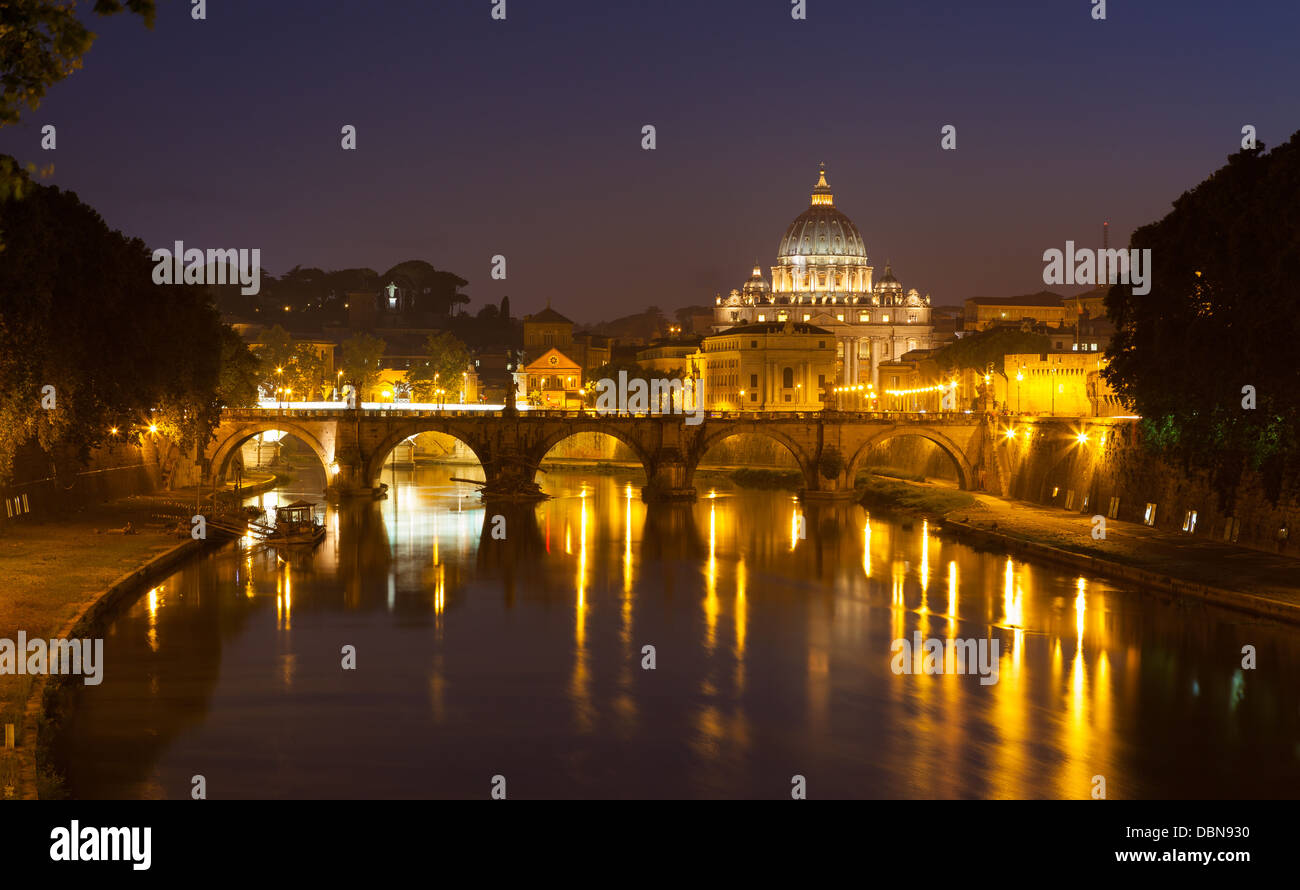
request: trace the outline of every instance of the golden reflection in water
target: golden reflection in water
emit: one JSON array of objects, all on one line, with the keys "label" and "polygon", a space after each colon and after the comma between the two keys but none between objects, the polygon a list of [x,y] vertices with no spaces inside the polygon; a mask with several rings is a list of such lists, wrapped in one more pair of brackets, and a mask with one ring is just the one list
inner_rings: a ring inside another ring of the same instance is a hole
[{"label": "golden reflection in water", "polygon": [[921,535],[921,553],[920,580],[922,596],[920,610],[923,614],[928,611],[926,595],[929,581],[929,573],[928,520],[923,520]]},{"label": "golden reflection in water", "polygon": [[712,654],[716,641],[716,626],[719,609],[716,588],[717,575],[716,560],[716,501],[710,501],[709,535],[709,556],[707,572],[706,595],[704,605],[706,625],[706,634],[705,645],[707,654]]},{"label": "golden reflection in water", "polygon": [[[579,549],[576,584],[575,621],[575,658],[571,686],[574,703],[575,720],[581,730],[589,732],[593,729],[593,719],[590,698],[590,673],[585,642],[585,627],[587,607],[585,592],[587,580],[587,546],[588,506],[584,486],[580,499]],[[570,527],[566,518],[566,553],[571,553],[569,542]]]},{"label": "golden reflection in water", "polygon": [[1076,582],[1077,593],[1075,602],[1076,618],[1076,650],[1081,650],[1084,636],[1084,619],[1086,607],[1085,597],[1086,585],[1086,579],[1080,575]]},{"label": "golden reflection in water", "polygon": [[277,629],[286,630],[291,630],[291,566],[277,557],[277,587],[276,591]]},{"label": "golden reflection in water", "polygon": [[623,565],[623,583],[625,611],[625,627],[631,615],[626,611],[630,606],[630,594],[632,587],[633,570],[632,553],[632,487],[630,482],[625,489],[624,542]]},{"label": "golden reflection in water", "polygon": [[[435,584],[434,605],[435,619],[440,618],[445,611],[446,599],[445,565],[438,565]],[[435,622],[440,625],[440,621]]]},{"label": "golden reflection in water", "polygon": [[736,598],[734,619],[735,623],[736,646],[735,651],[737,659],[743,661],[745,646],[747,614],[746,589],[747,579],[745,560],[741,559],[736,564]]},{"label": "golden reflection in water", "polygon": [[253,575],[253,564],[252,551],[253,541],[251,536],[247,536],[241,544],[244,548],[245,555],[244,572],[246,581],[245,590],[245,594],[248,599],[253,599],[255,595],[255,587]]},{"label": "golden reflection in water", "polygon": [[439,539],[438,516],[437,510],[435,509],[430,511],[432,520],[433,565],[440,565]]},{"label": "golden reflection in water", "polygon": [[624,663],[630,663],[630,648],[632,640],[633,601],[632,592],[632,585],[634,574],[632,551],[632,487],[630,483],[625,487],[623,573],[623,593],[621,605],[621,628],[620,635],[625,651]]},{"label": "golden reflection in water", "polygon": [[864,523],[863,536],[863,567],[866,578],[870,579],[872,574],[871,547],[871,529],[870,516],[868,515]]},{"label": "golden reflection in water", "polygon": [[147,639],[152,652],[157,652],[159,648],[157,629],[157,613],[161,599],[162,586],[150,589],[147,596],[148,611],[149,615]]},{"label": "golden reflection in water", "polygon": [[1066,798],[1081,798],[1090,791],[1092,775],[1097,774],[1089,767],[1091,741],[1087,705],[1088,690],[1084,656],[1082,647],[1086,606],[1083,579],[1077,581],[1077,593],[1075,602],[1076,620],[1076,647],[1072,662],[1069,683],[1069,703],[1061,744],[1066,753],[1065,768],[1061,774],[1059,796]]},{"label": "golden reflection in water", "polygon": [[947,609],[949,628],[951,634],[955,628],[958,611],[958,566],[956,560],[950,560],[948,568],[948,598]]},{"label": "golden reflection in water", "polygon": [[795,550],[799,536],[799,531],[802,521],[802,517],[797,508],[792,508],[791,519],[791,530],[790,549],[792,553]]}]

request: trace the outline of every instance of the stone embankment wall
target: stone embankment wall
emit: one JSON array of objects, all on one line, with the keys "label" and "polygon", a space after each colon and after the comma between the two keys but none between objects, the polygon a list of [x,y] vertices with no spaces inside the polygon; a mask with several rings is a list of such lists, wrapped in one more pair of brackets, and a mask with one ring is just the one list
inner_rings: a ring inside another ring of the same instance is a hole
[{"label": "stone embankment wall", "polygon": [[53,518],[89,505],[131,495],[149,492],[164,486],[168,476],[175,473],[184,463],[169,442],[156,443],[148,439],[141,445],[122,443],[110,444],[93,451],[84,466],[73,459],[54,459],[34,446],[24,447],[15,461],[13,478],[9,485],[0,486],[0,530],[10,523]]},{"label": "stone embankment wall", "polygon": [[[1267,497],[1260,476],[1246,471],[1231,501],[1222,499],[1215,491],[1208,471],[1178,467],[1145,450],[1139,441],[1140,431],[1137,421],[1117,418],[1039,418],[1016,422],[1000,421],[992,432],[997,467],[985,467],[989,490],[1000,482],[1009,498],[1062,508],[1079,514],[1079,521],[1090,525],[1095,515],[1132,522],[1149,522],[1159,529],[1183,533],[1192,538],[1208,538],[1278,552],[1278,530],[1285,526],[1288,534],[1281,552],[1300,555],[1300,468],[1294,468],[1275,503]],[[902,437],[883,444],[869,462],[935,478],[952,478],[951,463],[933,444],[916,437]]]}]

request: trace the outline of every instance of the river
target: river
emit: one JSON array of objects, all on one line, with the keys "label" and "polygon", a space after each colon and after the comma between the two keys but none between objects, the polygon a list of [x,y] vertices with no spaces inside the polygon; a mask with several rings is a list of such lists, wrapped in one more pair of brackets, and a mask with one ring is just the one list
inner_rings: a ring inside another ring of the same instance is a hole
[{"label": "river", "polygon": [[[686,507],[648,506],[640,501],[640,473],[596,475],[572,468],[543,477],[552,501],[487,517],[471,486],[449,480],[471,469],[430,466],[387,472],[389,500],[321,510],[329,532],[316,552],[284,562],[275,552],[227,546],[197,559],[143,595],[105,628],[105,678],[99,687],[78,686],[53,750],[73,798],[186,798],[201,775],[209,798],[487,798],[495,783],[511,797],[789,797],[800,775],[811,798],[1088,798],[1103,777],[1108,798],[1300,797],[1300,632],[1198,603],[1182,603],[1051,566],[980,551],[938,535],[926,523],[869,515],[861,506],[802,507],[789,492],[718,489]],[[999,643],[995,684],[973,674],[895,673],[894,640],[991,638]],[[268,506],[304,495],[286,488],[259,497]],[[1242,669],[1245,645],[1255,646],[1258,667]],[[345,646],[355,649],[355,669],[344,669]]]}]

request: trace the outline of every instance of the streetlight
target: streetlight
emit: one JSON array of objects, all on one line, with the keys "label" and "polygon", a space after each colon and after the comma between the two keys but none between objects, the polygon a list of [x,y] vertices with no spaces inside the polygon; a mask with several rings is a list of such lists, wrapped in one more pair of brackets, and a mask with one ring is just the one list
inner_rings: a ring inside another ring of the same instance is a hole
[{"label": "streetlight", "polygon": [[1017,385],[1017,412],[1018,414],[1022,413],[1021,402],[1021,382],[1024,378],[1022,371],[1023,371],[1023,364],[1020,370],[1018,370],[1016,375]]}]

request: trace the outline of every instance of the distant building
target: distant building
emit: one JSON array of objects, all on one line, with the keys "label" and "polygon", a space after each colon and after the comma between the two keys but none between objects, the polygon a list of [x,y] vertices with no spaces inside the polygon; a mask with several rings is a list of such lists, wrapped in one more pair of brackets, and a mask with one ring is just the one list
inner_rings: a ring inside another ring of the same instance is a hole
[{"label": "distant building", "polygon": [[842,384],[878,383],[878,365],[914,349],[931,347],[932,336],[930,299],[913,289],[905,290],[888,265],[879,281],[874,281],[863,238],[854,223],[835,207],[823,167],[807,208],[788,227],[780,243],[776,265],[771,267],[772,279],[769,286],[757,264],[742,287],[715,299],[713,331],[722,332],[739,325],[794,322],[818,327],[830,334],[834,358],[831,379]]},{"label": "distant building", "polygon": [[788,321],[782,323],[772,322],[737,325],[703,339],[695,360],[702,376],[705,405],[708,410],[821,410],[828,389],[835,381],[835,338],[831,331],[811,325]]},{"label": "distant building", "polygon": [[1021,324],[1024,320],[1055,326],[1073,322],[1073,317],[1068,315],[1062,296],[1047,290],[1033,294],[1009,297],[974,297],[964,300],[964,328],[968,331],[981,331],[1000,324]]},{"label": "distant building", "polygon": [[699,351],[703,337],[671,337],[656,340],[636,352],[635,358],[637,363],[647,370],[664,374],[677,372],[691,377],[692,362],[690,357]]},{"label": "distant building", "polygon": [[1114,393],[1100,376],[1108,361],[1101,353],[1070,351],[1005,355],[1006,387],[1005,407],[1012,412],[1039,415],[1096,416],[1095,406],[1105,409],[1109,413],[1126,413],[1111,403]]},{"label": "distant building", "polygon": [[529,402],[535,407],[548,408],[564,408],[577,407],[582,404],[582,390],[584,379],[583,368],[557,348],[552,347],[524,367]]},{"label": "distant building", "polygon": [[543,311],[525,317],[523,321],[525,361],[531,363],[545,354],[547,350],[556,349],[582,369],[585,374],[610,362],[610,341],[608,337],[584,333],[574,334],[574,323],[548,305]]}]

